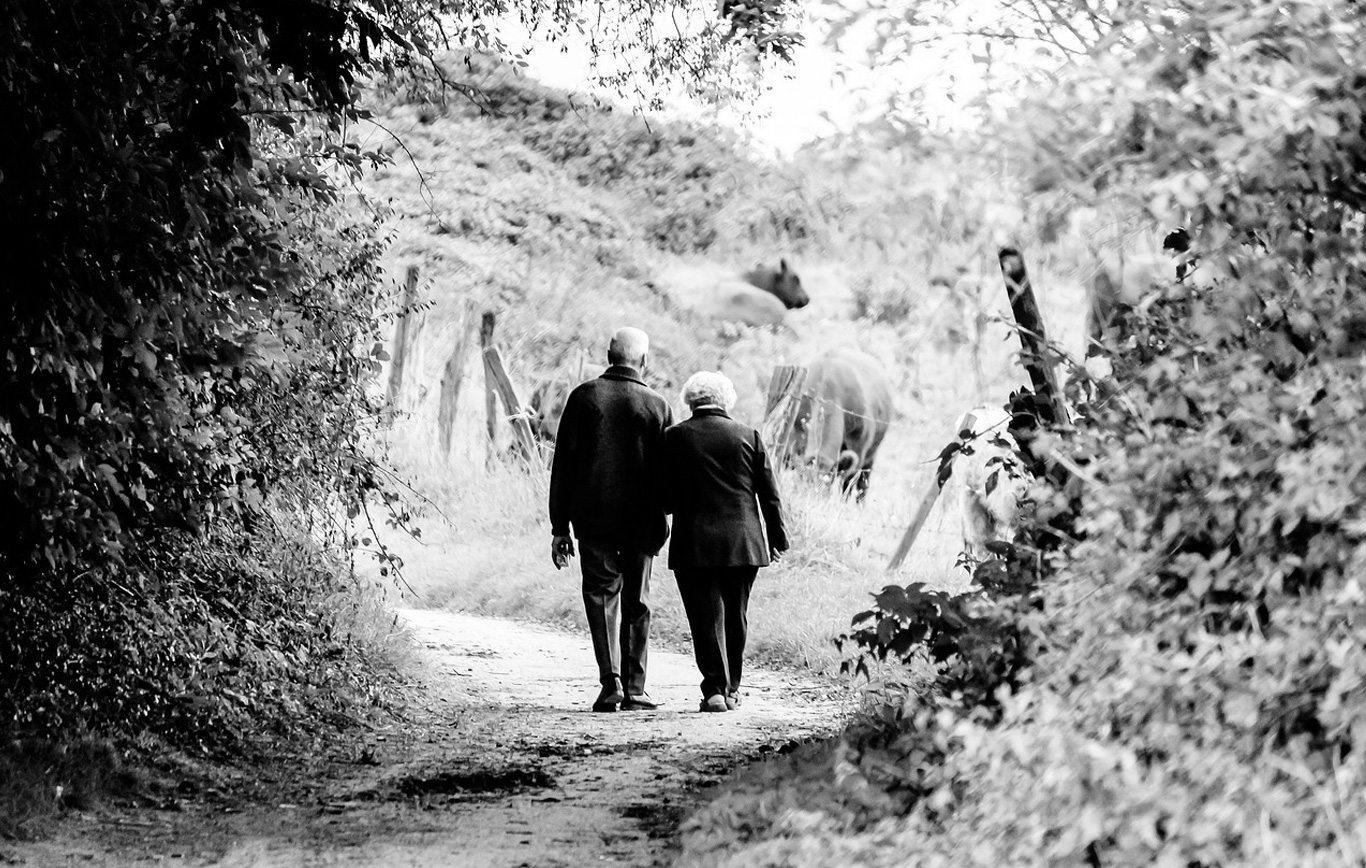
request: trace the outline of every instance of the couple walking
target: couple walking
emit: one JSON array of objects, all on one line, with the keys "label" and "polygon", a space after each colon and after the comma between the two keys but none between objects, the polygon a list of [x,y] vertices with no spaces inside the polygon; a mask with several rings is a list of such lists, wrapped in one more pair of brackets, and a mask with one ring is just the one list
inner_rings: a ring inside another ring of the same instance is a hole
[{"label": "couple walking", "polygon": [[692,416],[675,426],[669,403],[642,380],[649,348],[648,335],[636,328],[622,328],[612,336],[608,352],[609,367],[600,377],[577,386],[568,397],[558,429],[549,492],[553,563],[559,570],[575,552],[570,528],[577,539],[583,580],[583,597],[602,686],[592,710],[608,711],[657,708],[645,688],[650,619],[649,590],[652,561],[669,535],[668,513],[674,516],[669,558],[689,622],[701,682],[703,711],[723,712],[737,707],[746,639],[748,597],[758,569],[777,559],[788,546],[774,477],[759,432],[727,416],[736,399],[733,385],[722,373],[700,372],[687,379],[681,395]]}]

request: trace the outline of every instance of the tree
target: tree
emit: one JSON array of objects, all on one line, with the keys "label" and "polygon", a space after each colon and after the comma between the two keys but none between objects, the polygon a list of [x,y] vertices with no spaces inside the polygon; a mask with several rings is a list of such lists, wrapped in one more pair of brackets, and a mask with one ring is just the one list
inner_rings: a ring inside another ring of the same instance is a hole
[{"label": "tree", "polygon": [[[0,518],[0,726],[43,732],[116,725],[203,734],[227,716],[295,709],[294,681],[340,689],[330,658],[357,659],[355,641],[318,610],[331,566],[303,527],[367,513],[376,500],[406,518],[384,467],[367,448],[365,435],[377,413],[364,387],[378,366],[380,318],[391,302],[377,264],[383,244],[378,211],[347,187],[351,178],[382,158],[343,143],[344,126],[365,116],[359,83],[364,76],[434,64],[435,49],[456,39],[478,48],[498,47],[488,19],[511,11],[505,6],[363,0],[296,0],[288,3],[114,0],[74,4],[21,0],[6,9],[0,41],[0,103],[8,122],[0,143],[0,227],[6,285],[0,298]],[[660,74],[681,67],[690,46],[745,40],[771,52],[790,44],[778,6],[728,8],[729,30],[713,25],[657,48]],[[529,24],[591,28],[592,7],[534,1],[515,8]],[[622,6],[622,17],[650,36],[654,18],[674,3]],[[302,562],[281,569],[284,545],[307,550]]]},{"label": "tree", "polygon": [[[918,793],[902,844],[926,863],[963,854],[963,840],[1009,864],[1359,864],[1366,852],[1354,819],[1366,813],[1361,721],[1366,710],[1360,577],[1366,557],[1362,507],[1366,481],[1361,312],[1363,198],[1358,169],[1366,150],[1360,112],[1366,17],[1350,2],[1203,2],[1125,4],[1080,63],[1061,69],[1048,92],[1023,102],[1016,114],[1036,197],[1126,209],[1159,227],[1187,230],[1189,275],[1154,284],[1129,319],[1105,398],[1084,404],[1078,438],[1053,444],[1078,472],[1084,489],[1077,538],[1041,584],[1040,609],[1019,616],[1031,657],[1019,688],[999,695],[999,722],[948,695],[913,703],[893,751],[903,765],[896,782]],[[1088,6],[1049,4],[1064,17],[1087,14]]]}]

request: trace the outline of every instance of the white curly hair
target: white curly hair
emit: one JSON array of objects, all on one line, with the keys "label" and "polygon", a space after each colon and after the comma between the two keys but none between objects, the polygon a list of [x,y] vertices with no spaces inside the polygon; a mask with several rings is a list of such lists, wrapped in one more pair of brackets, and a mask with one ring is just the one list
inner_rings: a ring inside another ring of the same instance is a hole
[{"label": "white curly hair", "polygon": [[694,409],[706,405],[715,405],[727,410],[733,407],[737,399],[736,391],[731,380],[720,372],[700,371],[690,376],[682,387],[681,396],[684,403],[690,408]]}]

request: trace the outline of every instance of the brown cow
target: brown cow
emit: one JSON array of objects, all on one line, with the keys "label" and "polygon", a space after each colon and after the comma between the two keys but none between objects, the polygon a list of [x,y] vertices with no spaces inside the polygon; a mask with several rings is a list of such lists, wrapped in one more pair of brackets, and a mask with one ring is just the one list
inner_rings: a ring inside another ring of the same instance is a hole
[{"label": "brown cow", "polygon": [[714,298],[705,308],[706,313],[716,319],[728,322],[736,322],[755,327],[777,325],[784,321],[787,309],[776,296],[747,282],[736,280],[729,280],[716,285]]},{"label": "brown cow", "polygon": [[520,438],[514,438],[506,449],[510,457],[538,465],[547,464],[553,448],[561,416],[572,384],[567,378],[544,377],[536,380],[529,398],[522,409],[538,448],[536,456],[528,455]]},{"label": "brown cow", "polygon": [[838,348],[821,355],[809,367],[806,383],[793,426],[789,454],[817,468],[826,478],[839,480],[844,495],[854,492],[859,501],[866,495],[876,453],[885,436],[894,412],[893,394],[890,381],[882,365],[866,353],[850,348]]},{"label": "brown cow", "polygon": [[798,309],[807,305],[811,299],[802,286],[800,278],[789,266],[785,259],[780,259],[779,268],[775,270],[761,266],[744,273],[741,277],[747,283],[770,293],[781,301],[785,309]]},{"label": "brown cow", "polygon": [[528,403],[528,418],[533,435],[541,442],[554,444],[558,427],[568,395],[573,385],[568,378],[547,378],[539,381],[534,388]]}]

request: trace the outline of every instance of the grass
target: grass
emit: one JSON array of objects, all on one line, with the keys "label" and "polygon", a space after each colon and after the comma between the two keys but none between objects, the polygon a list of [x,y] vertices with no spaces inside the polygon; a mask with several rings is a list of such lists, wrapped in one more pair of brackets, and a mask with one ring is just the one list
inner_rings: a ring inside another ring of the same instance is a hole
[{"label": "grass", "polygon": [[[465,413],[457,424],[453,454],[443,458],[433,448],[428,419],[414,415],[399,423],[390,434],[390,450],[402,472],[428,502],[418,520],[423,529],[420,541],[389,533],[385,541],[403,560],[401,595],[408,604],[536,621],[586,631],[577,563],[558,573],[549,560],[550,531],[546,511],[549,471],[490,456],[475,413]],[[884,478],[877,477],[864,504],[845,500],[794,471],[779,472],[793,548],[780,563],[760,571],[751,601],[751,660],[835,674],[841,661],[833,639],[848,629],[852,615],[870,606],[870,595],[889,583],[923,582],[940,588],[964,582],[962,571],[955,570],[956,541],[933,516],[909,563],[894,575],[884,569],[914,505],[906,495],[907,479],[928,473],[929,465],[888,460]],[[690,650],[687,624],[665,549],[656,560],[652,577],[653,635],[662,646]],[[905,448],[907,436],[894,446]]]},{"label": "grass", "polygon": [[41,838],[49,824],[64,808],[89,809],[106,796],[127,791],[133,786],[133,776],[124,770],[119,754],[109,740],[86,736],[59,742],[32,738],[0,743],[0,838]]}]

